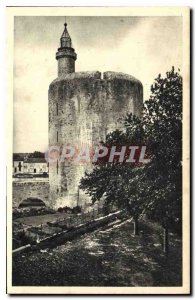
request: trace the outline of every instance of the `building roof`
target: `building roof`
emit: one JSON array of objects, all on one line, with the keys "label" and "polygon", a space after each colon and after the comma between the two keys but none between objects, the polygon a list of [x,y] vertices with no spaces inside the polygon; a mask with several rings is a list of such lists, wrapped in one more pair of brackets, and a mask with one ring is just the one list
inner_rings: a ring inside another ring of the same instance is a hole
[{"label": "building roof", "polygon": [[12,159],[14,160],[12,161],[24,161],[24,158],[22,157],[17,157]]},{"label": "building roof", "polygon": [[28,163],[46,163],[48,162],[44,159],[46,158],[28,158],[23,162]]},{"label": "building roof", "polygon": [[29,156],[27,155],[30,153],[13,153],[13,161],[24,161],[25,158]]}]

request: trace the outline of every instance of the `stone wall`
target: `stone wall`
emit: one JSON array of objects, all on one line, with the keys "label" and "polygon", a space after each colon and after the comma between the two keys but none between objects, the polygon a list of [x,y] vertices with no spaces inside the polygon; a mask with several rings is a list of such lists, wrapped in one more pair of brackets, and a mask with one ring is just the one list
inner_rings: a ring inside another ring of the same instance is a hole
[{"label": "stone wall", "polygon": [[13,197],[13,207],[18,207],[21,202],[26,199],[31,197],[33,198],[37,198],[43,201],[46,205],[47,207],[49,204],[49,181],[47,180],[43,180],[39,181],[31,180],[26,181],[22,180],[18,181],[13,181],[13,193],[12,191]]},{"label": "stone wall", "polygon": [[[75,73],[67,74],[62,77],[58,78],[51,83],[49,89],[49,145],[62,145],[69,143],[77,146],[82,144],[91,147],[101,141],[105,140],[105,135],[114,130],[123,128],[123,124],[126,114],[131,112],[141,118],[143,101],[143,88],[141,82],[129,75],[121,73],[107,72],[103,73],[103,80],[100,72],[85,72],[83,73]],[[50,200],[51,206],[75,206],[78,201],[78,188],[79,182],[85,171],[91,170],[92,164],[85,165],[69,162],[63,163],[50,164],[49,170],[50,192]],[[81,205],[88,200],[84,193],[80,192],[79,200]]]}]

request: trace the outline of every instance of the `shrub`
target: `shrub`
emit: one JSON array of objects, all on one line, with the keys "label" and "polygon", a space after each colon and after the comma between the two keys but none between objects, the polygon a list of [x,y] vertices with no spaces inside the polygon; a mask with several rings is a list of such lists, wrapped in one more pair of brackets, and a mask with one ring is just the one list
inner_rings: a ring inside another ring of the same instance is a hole
[{"label": "shrub", "polygon": [[73,206],[72,213],[75,214],[81,213],[81,207],[79,206],[75,206],[74,208]]}]

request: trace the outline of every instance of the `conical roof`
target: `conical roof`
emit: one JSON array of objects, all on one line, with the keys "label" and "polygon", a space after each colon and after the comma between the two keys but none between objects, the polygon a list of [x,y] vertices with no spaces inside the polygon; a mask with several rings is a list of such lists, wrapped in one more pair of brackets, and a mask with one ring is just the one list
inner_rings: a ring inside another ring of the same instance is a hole
[{"label": "conical roof", "polygon": [[70,36],[67,29],[67,23],[64,24],[65,27],[60,40],[61,42],[61,47],[70,47],[68,48],[72,47],[71,37]]},{"label": "conical roof", "polygon": [[64,23],[64,25],[65,27],[63,32],[61,38],[70,38],[71,39],[67,29],[67,23]]}]

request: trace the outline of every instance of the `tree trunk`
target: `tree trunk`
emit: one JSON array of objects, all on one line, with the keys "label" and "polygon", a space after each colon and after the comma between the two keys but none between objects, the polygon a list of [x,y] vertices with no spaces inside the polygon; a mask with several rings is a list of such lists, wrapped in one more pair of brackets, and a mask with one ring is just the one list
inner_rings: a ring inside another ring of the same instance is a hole
[{"label": "tree trunk", "polygon": [[165,228],[164,226],[163,233],[163,250],[166,256],[168,255],[169,247],[169,241],[168,234],[168,230],[167,225]]},{"label": "tree trunk", "polygon": [[134,223],[134,235],[138,235],[139,234],[138,221],[138,217],[135,217],[134,220],[133,225]]}]

